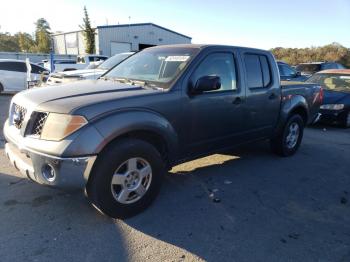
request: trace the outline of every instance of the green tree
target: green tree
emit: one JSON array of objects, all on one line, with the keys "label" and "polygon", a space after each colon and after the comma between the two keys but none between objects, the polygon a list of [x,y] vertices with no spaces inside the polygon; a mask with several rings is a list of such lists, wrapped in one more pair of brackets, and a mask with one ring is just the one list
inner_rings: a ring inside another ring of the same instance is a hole
[{"label": "green tree", "polygon": [[20,47],[18,43],[18,38],[15,36],[14,36],[7,32],[3,33],[0,32],[0,51],[5,52],[18,52],[20,51]]},{"label": "green tree", "polygon": [[279,47],[271,49],[272,52],[278,60],[281,60],[293,65],[296,65],[300,63],[318,61],[333,61],[338,62],[342,64],[347,67],[350,67],[350,49],[347,48],[339,44],[334,42],[334,43],[320,47],[300,48],[285,48]]},{"label": "green tree", "polygon": [[33,51],[44,53],[48,53],[50,52],[51,44],[50,30],[51,30],[49,23],[43,18],[39,18],[35,24],[36,28],[35,35],[35,42],[36,46]]},{"label": "green tree", "polygon": [[25,33],[20,32],[15,35],[18,37],[18,42],[20,49],[21,52],[32,52],[35,47],[35,42],[30,34],[26,33]]},{"label": "green tree", "polygon": [[92,28],[89,16],[87,10],[86,6],[84,6],[84,12],[83,25],[80,26],[80,27],[83,31],[85,42],[85,52],[88,54],[94,54],[95,52],[95,28]]}]

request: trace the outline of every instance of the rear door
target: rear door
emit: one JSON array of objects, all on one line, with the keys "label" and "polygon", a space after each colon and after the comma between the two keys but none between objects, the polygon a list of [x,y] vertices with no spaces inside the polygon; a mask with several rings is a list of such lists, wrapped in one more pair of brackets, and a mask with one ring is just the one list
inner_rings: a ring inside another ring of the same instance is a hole
[{"label": "rear door", "polygon": [[269,136],[273,131],[278,119],[280,111],[281,95],[281,89],[277,71],[276,63],[271,55],[265,52],[256,50],[252,51],[242,51],[242,62],[244,66],[245,74],[245,83],[247,91],[246,101],[247,113],[247,122],[250,135],[254,138]]},{"label": "rear door", "polygon": [[17,91],[24,90],[26,87],[26,71],[27,71],[25,63],[20,61],[5,61],[7,62],[2,62],[0,63],[1,81],[4,86],[4,89],[10,91]]}]

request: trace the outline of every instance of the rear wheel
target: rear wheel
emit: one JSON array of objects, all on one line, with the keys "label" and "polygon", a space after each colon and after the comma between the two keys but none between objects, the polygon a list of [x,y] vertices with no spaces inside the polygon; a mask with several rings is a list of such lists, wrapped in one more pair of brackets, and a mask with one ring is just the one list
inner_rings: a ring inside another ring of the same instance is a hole
[{"label": "rear wheel", "polygon": [[297,114],[290,116],[283,129],[279,133],[278,135],[273,138],[270,142],[272,150],[279,155],[284,156],[290,156],[294,154],[298,149],[300,145],[303,136],[304,124],[303,118],[300,115]]},{"label": "rear wheel", "polygon": [[153,145],[141,140],[133,139],[122,139],[108,146],[98,158],[87,185],[86,191],[89,198],[94,206],[105,214],[114,218],[126,218],[138,214],[151,204],[157,195],[159,191],[164,173],[164,165],[160,154]]},{"label": "rear wheel", "polygon": [[0,82],[0,95],[4,90],[4,88],[2,84]]}]

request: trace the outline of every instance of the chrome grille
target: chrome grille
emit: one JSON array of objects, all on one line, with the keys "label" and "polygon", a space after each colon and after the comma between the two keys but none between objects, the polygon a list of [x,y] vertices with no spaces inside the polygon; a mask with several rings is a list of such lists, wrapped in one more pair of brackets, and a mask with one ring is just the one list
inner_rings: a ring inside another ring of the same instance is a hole
[{"label": "chrome grille", "polygon": [[21,129],[27,112],[26,108],[25,108],[14,103],[13,106],[12,119],[12,123],[16,128]]},{"label": "chrome grille", "polygon": [[34,117],[34,120],[32,128],[31,135],[38,136],[40,136],[42,132],[43,128],[43,127],[48,116],[48,113],[42,112],[36,112],[31,116]]}]

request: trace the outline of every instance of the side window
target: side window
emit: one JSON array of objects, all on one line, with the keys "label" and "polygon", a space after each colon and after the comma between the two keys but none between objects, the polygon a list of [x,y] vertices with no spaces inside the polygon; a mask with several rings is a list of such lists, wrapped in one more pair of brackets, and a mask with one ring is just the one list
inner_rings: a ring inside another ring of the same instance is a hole
[{"label": "side window", "polygon": [[107,60],[103,57],[95,57],[94,61],[102,61]]},{"label": "side window", "polygon": [[289,76],[294,76],[296,73],[293,69],[286,65],[281,65],[282,69],[283,67],[282,72],[284,73],[281,73],[281,75],[291,77]]},{"label": "side window", "polygon": [[345,67],[343,65],[339,64],[337,64],[337,68],[340,69],[345,69]]},{"label": "side window", "polygon": [[34,64],[31,64],[31,69],[32,67],[31,73],[38,74],[40,74],[45,71],[44,69]]},{"label": "side window", "polygon": [[216,54],[211,54],[204,59],[199,66],[192,75],[191,79],[194,86],[200,77],[212,75],[219,76],[221,80],[221,88],[212,92],[235,90],[237,89],[236,78],[236,72],[233,54],[229,53],[214,53]]},{"label": "side window", "polygon": [[270,84],[271,80],[271,77],[269,64],[266,56],[261,56],[263,55],[259,56],[261,66],[262,70],[263,82],[263,86],[266,87]]},{"label": "side window", "polygon": [[[81,56],[82,57],[78,56],[77,59],[77,63],[85,63],[85,58]],[[89,61],[90,59],[92,57],[89,57]]]},{"label": "side window", "polygon": [[271,82],[271,72],[269,63],[267,57],[263,55],[253,54],[248,54],[244,55],[244,61],[247,77],[247,82],[248,88],[264,88],[268,86]]},{"label": "side window", "polygon": [[24,62],[12,62],[8,61],[10,62],[4,62],[0,63],[0,70],[3,70],[17,72],[25,72],[27,71],[26,66]]},{"label": "side window", "polygon": [[0,70],[7,70],[6,64],[8,63],[4,62],[0,62]]},{"label": "side window", "polygon": [[337,69],[337,67],[335,63],[324,63],[326,64],[322,64],[321,68],[323,69],[321,70],[332,69]]}]

